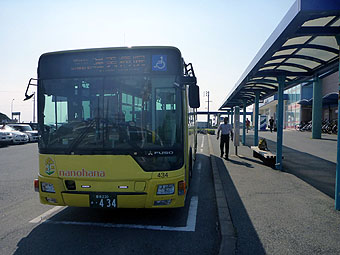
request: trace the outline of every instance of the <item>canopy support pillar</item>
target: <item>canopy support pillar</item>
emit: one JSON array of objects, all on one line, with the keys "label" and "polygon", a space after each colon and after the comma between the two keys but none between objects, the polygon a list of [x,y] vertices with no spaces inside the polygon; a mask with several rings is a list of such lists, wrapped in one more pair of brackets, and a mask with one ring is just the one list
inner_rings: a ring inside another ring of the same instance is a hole
[{"label": "canopy support pillar", "polygon": [[231,124],[233,128],[234,114],[234,110],[232,109],[234,109],[232,106],[231,111]]},{"label": "canopy support pillar", "polygon": [[[336,172],[335,191],[335,208],[336,210],[340,210],[340,117],[339,119],[340,113],[340,97],[338,97],[338,123],[337,142],[337,157]],[[336,36],[336,38],[340,51],[340,34]],[[340,91],[340,72],[339,74],[339,93]],[[340,61],[339,63],[339,69],[340,67]],[[340,57],[340,52],[339,55]]]},{"label": "canopy support pillar", "polygon": [[312,116],[312,139],[321,139],[322,118],[322,85],[320,79],[316,76],[313,83],[313,95]]},{"label": "canopy support pillar", "polygon": [[244,145],[246,145],[246,100],[243,100],[243,128],[242,143]]},{"label": "canopy support pillar", "polygon": [[282,170],[282,152],[283,132],[283,93],[285,82],[285,77],[283,76],[279,76],[278,78],[277,76],[278,86],[278,102],[277,121],[277,141],[276,146],[277,144],[276,153],[276,163],[275,168],[278,170]]},{"label": "canopy support pillar", "polygon": [[255,118],[254,122],[255,120],[254,135],[254,146],[257,146],[258,144],[258,138],[259,122],[259,104],[260,92],[258,91],[256,91],[255,96],[255,117],[253,118]]}]

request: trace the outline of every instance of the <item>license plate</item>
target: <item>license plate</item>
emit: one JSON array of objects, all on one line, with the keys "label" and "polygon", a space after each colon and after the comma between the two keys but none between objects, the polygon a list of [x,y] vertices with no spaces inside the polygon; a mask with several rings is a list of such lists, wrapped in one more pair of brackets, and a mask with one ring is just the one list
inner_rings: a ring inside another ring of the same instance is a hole
[{"label": "license plate", "polygon": [[116,194],[112,193],[90,193],[90,207],[95,208],[117,208],[117,198]]}]

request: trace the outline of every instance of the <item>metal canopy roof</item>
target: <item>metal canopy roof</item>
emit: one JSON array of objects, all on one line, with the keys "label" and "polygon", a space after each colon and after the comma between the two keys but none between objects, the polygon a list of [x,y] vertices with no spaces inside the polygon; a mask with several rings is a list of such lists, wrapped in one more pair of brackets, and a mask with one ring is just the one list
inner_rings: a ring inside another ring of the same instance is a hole
[{"label": "metal canopy roof", "polygon": [[340,35],[340,0],[297,0],[290,9],[281,22],[268,39],[253,60],[222,104],[220,110],[226,108],[243,105],[244,99],[247,106],[254,103],[256,90],[260,92],[260,99],[264,99],[276,93],[278,86],[277,77],[284,76],[286,80],[285,89],[289,88],[303,82],[310,82],[316,76],[322,77],[338,70],[338,61],[339,47],[336,42],[335,35]]}]

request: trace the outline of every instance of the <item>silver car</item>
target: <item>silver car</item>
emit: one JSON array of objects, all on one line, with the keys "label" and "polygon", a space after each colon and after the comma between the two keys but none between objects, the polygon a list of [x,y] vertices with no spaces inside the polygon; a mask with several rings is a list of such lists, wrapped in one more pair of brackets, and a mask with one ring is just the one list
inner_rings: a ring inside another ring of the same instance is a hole
[{"label": "silver car", "polygon": [[38,142],[39,138],[38,131],[34,130],[32,130],[31,126],[27,124],[9,124],[7,125],[13,128],[17,131],[23,132],[23,133],[27,134],[29,138],[29,142]]},{"label": "silver car", "polygon": [[29,142],[29,136],[26,134],[22,132],[18,131],[11,127],[7,125],[3,126],[2,125],[1,131],[4,131],[10,133],[11,136],[12,134],[12,138],[13,138],[11,143],[14,144],[20,144]]},{"label": "silver car", "polygon": [[1,129],[0,130],[0,146],[6,146],[11,143],[12,143],[13,139],[13,135],[9,132],[5,131]]}]

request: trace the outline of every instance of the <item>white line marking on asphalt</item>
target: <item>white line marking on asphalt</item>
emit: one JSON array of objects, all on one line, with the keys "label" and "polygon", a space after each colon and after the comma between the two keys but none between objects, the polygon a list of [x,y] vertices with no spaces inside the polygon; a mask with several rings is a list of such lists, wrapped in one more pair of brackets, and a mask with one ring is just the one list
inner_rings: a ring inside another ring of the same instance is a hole
[{"label": "white line marking on asphalt", "polygon": [[197,196],[193,196],[191,199],[188,215],[186,227],[187,230],[184,231],[187,231],[193,232],[195,231],[197,215],[198,202],[198,198]]},{"label": "white line marking on asphalt", "polygon": [[189,209],[187,221],[185,227],[160,226],[147,225],[125,224],[100,223],[92,222],[86,222],[64,221],[59,221],[45,220],[45,223],[57,224],[70,225],[93,226],[97,227],[114,228],[119,228],[142,229],[150,230],[165,231],[170,231],[191,232],[195,232],[198,203],[198,197],[194,195],[191,199]]},{"label": "white line marking on asphalt", "polygon": [[28,222],[33,223],[41,223],[45,221],[49,216],[58,211],[62,209],[64,207],[62,206],[56,206],[51,209],[47,211],[39,216]]},{"label": "white line marking on asphalt", "polygon": [[201,148],[204,148],[204,136],[202,136]]}]

